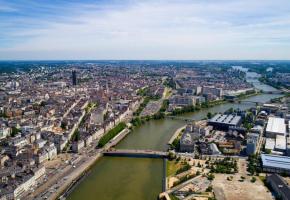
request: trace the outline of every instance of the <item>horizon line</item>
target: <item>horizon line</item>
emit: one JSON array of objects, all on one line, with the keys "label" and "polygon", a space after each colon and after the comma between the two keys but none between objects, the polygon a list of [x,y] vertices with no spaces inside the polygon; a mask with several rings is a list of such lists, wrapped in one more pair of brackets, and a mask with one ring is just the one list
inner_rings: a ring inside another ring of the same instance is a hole
[{"label": "horizon line", "polygon": [[24,61],[22,62],[33,61],[182,61],[188,62],[193,61],[288,61],[286,62],[290,61],[290,59],[0,59],[0,62],[19,62]]}]

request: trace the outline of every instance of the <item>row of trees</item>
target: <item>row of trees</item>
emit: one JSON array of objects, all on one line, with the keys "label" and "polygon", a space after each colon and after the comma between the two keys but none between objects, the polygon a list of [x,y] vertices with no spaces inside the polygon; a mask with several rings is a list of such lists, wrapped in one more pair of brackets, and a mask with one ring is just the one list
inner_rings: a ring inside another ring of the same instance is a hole
[{"label": "row of trees", "polygon": [[202,109],[209,108],[213,106],[221,103],[225,101],[222,100],[221,101],[209,102],[207,102],[207,101],[200,104],[198,104],[194,106],[186,106],[182,108],[173,110],[172,113],[173,117],[174,116],[190,112],[198,111]]},{"label": "row of trees", "polygon": [[258,155],[257,154],[253,154],[248,157],[248,163],[247,170],[251,175],[255,175],[253,174],[257,173],[261,172],[260,167],[260,159]]},{"label": "row of trees", "polygon": [[119,133],[126,128],[126,124],[123,122],[120,123],[115,127],[112,129],[106,134],[102,137],[101,138],[98,145],[99,147],[103,147],[106,144]]},{"label": "row of trees", "polygon": [[176,171],[176,175],[189,170],[191,167],[187,162],[185,165],[181,167]]},{"label": "row of trees", "polygon": [[150,101],[150,97],[145,97],[144,100],[140,105],[138,109],[134,112],[134,116],[139,116],[140,114],[149,102]]}]

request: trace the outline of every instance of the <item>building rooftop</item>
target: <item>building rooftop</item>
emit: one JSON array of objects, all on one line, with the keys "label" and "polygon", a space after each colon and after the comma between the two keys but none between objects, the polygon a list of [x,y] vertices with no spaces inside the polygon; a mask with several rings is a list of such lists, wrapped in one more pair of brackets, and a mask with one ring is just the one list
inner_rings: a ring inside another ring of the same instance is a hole
[{"label": "building rooftop", "polygon": [[275,149],[284,150],[286,150],[286,138],[285,136],[277,135],[276,136],[276,140]]},{"label": "building rooftop", "polygon": [[270,117],[269,117],[267,126],[266,131],[267,132],[281,134],[285,135],[286,133],[286,127],[284,118]]},{"label": "building rooftop", "polygon": [[249,133],[247,137],[249,137],[247,139],[247,143],[252,143],[256,144],[259,138],[259,134],[255,133]]},{"label": "building rooftop", "polygon": [[235,126],[240,122],[241,118],[240,116],[230,115],[226,115],[218,114],[216,115],[208,121],[214,123],[221,123]]},{"label": "building rooftop", "polygon": [[278,168],[283,169],[290,170],[290,157],[284,156],[270,155],[266,154],[262,154],[261,156],[263,165],[265,167]]},{"label": "building rooftop", "polygon": [[284,194],[285,197],[287,197],[287,199],[290,199],[290,189],[286,182],[277,174],[273,174],[268,177],[267,176],[267,181],[271,181],[273,185],[274,183],[280,191],[280,192]]},{"label": "building rooftop", "polygon": [[271,138],[266,138],[265,150],[266,149],[273,150],[275,147],[275,140]]},{"label": "building rooftop", "polygon": [[192,137],[190,133],[184,133],[181,138],[180,142],[182,143],[180,144],[188,145],[192,145],[193,143]]}]

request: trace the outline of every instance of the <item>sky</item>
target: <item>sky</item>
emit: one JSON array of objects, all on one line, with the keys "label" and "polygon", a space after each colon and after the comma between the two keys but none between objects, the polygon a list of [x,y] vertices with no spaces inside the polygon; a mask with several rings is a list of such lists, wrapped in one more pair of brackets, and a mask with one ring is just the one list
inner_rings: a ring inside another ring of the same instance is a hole
[{"label": "sky", "polygon": [[94,0],[84,0],[80,1],[74,0],[0,0],[0,60],[83,60],[105,59],[124,60],[138,59],[161,60],[234,60],[238,59],[269,60],[290,60],[290,0],[284,0]]}]

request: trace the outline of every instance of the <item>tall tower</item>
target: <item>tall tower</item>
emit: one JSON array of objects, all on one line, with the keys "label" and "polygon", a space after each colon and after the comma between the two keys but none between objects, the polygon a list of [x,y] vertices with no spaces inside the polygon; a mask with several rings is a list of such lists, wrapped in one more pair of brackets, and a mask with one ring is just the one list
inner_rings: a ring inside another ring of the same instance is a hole
[{"label": "tall tower", "polygon": [[106,84],[106,92],[109,93],[109,85],[107,81]]},{"label": "tall tower", "polygon": [[76,86],[77,84],[77,75],[75,70],[73,70],[72,73],[72,82],[73,86]]}]

